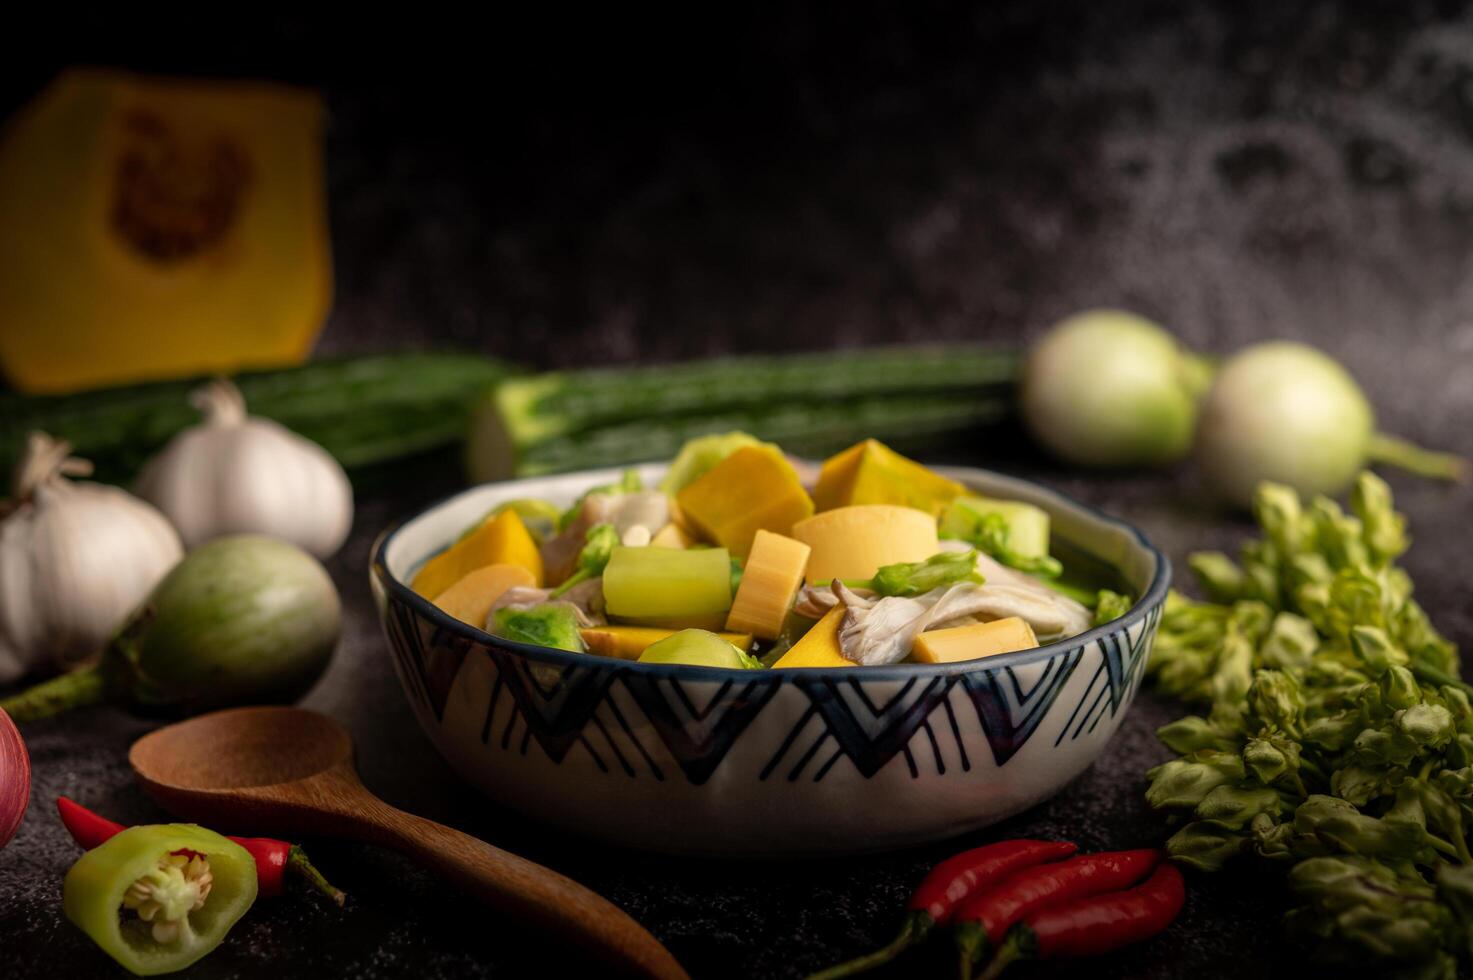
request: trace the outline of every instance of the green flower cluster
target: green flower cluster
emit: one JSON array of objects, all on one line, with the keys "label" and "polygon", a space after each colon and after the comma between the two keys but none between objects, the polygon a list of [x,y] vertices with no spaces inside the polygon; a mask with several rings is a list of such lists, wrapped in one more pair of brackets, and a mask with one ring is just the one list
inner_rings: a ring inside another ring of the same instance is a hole
[{"label": "green flower cluster", "polygon": [[1147,671],[1160,691],[1211,707],[1204,716],[1185,717],[1160,729],[1160,740],[1181,756],[1151,770],[1147,801],[1179,826],[1166,846],[1174,860],[1209,872],[1242,855],[1286,863],[1294,906],[1285,918],[1292,931],[1335,959],[1376,966],[1384,976],[1455,977],[1459,958],[1473,964],[1473,861],[1464,830],[1473,808],[1473,688],[1459,680],[1457,649],[1437,633],[1413,598],[1410,578],[1393,563],[1407,548],[1405,524],[1384,481],[1366,472],[1359,477],[1346,512],[1330,499],[1318,498],[1306,506],[1288,487],[1265,484],[1257,493],[1254,509],[1264,537],[1245,545],[1238,563],[1218,552],[1194,555],[1190,563],[1210,602],[1170,596]]}]

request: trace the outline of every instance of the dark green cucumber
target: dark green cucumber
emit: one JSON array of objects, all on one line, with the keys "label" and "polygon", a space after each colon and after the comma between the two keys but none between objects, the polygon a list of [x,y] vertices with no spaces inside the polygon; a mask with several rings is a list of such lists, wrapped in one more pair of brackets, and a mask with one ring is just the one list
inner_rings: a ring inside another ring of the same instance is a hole
[{"label": "dark green cucumber", "polygon": [[468,457],[472,478],[484,480],[665,458],[674,454],[688,437],[740,428],[795,452],[821,454],[869,436],[912,445],[991,423],[1009,411],[1019,358],[1015,353],[966,346],[922,348],[888,348],[782,356],[730,358],[658,367],[577,371],[509,379],[479,405],[473,417]]},{"label": "dark green cucumber", "polygon": [[[470,406],[512,371],[505,363],[463,354],[402,353],[323,360],[292,368],[242,373],[234,377],[252,414],[272,419],[321,444],[347,468],[361,468],[458,443],[464,438]],[[98,479],[126,482],[175,433],[200,419],[187,395],[207,378],[198,378],[103,389],[61,396],[0,395],[0,473],[12,470],[29,431],[41,430],[73,444],[75,454],[93,461]]]},{"label": "dark green cucumber", "polygon": [[964,399],[931,395],[839,400],[798,404],[737,414],[700,415],[628,422],[550,440],[530,448],[515,474],[524,476],[670,459],[689,438],[739,429],[780,445],[787,452],[810,457],[824,457],[866,438],[875,438],[902,449],[919,449],[997,422],[1011,412],[1010,397],[1003,391]]},{"label": "dark green cucumber", "polygon": [[848,350],[783,355],[732,357],[648,367],[595,369],[550,373],[518,379],[500,386],[494,401],[516,444],[534,444],[548,438],[630,420],[762,406],[783,398],[819,402],[829,399],[941,391],[1011,382],[1020,362],[1015,353],[966,345]]}]

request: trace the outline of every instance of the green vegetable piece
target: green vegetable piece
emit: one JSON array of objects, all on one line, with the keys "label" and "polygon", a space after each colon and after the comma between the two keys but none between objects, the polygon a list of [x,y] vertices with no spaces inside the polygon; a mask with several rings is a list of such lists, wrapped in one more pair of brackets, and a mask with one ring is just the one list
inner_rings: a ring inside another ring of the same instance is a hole
[{"label": "green vegetable piece", "polygon": [[577,558],[574,572],[550,593],[553,598],[559,597],[580,583],[601,575],[614,549],[619,545],[619,534],[613,524],[601,523],[590,527],[585,536],[585,544]]},{"label": "green vegetable piece", "polygon": [[1245,597],[1247,586],[1245,573],[1224,553],[1213,551],[1192,553],[1189,557],[1188,563],[1206,595],[1214,602],[1230,603]]},{"label": "green vegetable piece", "polygon": [[1194,816],[1201,820],[1211,821],[1219,826],[1235,830],[1245,829],[1254,818],[1262,813],[1275,818],[1282,812],[1283,806],[1279,791],[1263,786],[1222,784],[1216,787],[1207,794],[1195,809]]},{"label": "green vegetable piece", "polygon": [[1133,599],[1129,596],[1106,589],[1098,590],[1094,603],[1094,614],[1092,622],[1096,626],[1101,626],[1120,618],[1127,614],[1134,604]]},{"label": "green vegetable piece", "polygon": [[1429,704],[1418,704],[1397,712],[1394,721],[1398,729],[1415,743],[1428,749],[1437,750],[1446,745],[1455,734],[1451,713],[1441,705]]},{"label": "green vegetable piece", "polygon": [[1393,709],[1405,709],[1421,703],[1423,692],[1412,671],[1405,667],[1397,665],[1388,667],[1380,677],[1379,688],[1381,704]]},{"label": "green vegetable piece", "polygon": [[1203,871],[1216,871],[1221,869],[1227,862],[1241,854],[1249,844],[1249,836],[1211,821],[1197,821],[1185,825],[1166,842],[1166,852],[1172,861]]},{"label": "green vegetable piece", "polygon": [[619,546],[614,548],[603,573],[603,588],[607,610],[611,615],[630,620],[673,620],[691,617],[711,616],[728,611],[732,601],[730,556],[724,548],[682,550],[661,548]]},{"label": "green vegetable piece", "polygon": [[490,632],[514,641],[573,652],[585,652],[579,632],[577,616],[573,608],[566,603],[546,603],[527,609],[501,608],[492,613]]},{"label": "green vegetable piece", "polygon": [[1174,751],[1183,754],[1188,754],[1205,749],[1224,751],[1232,749],[1233,741],[1208,720],[1198,716],[1187,716],[1170,723],[1157,730],[1157,738]]},{"label": "green vegetable piece", "polygon": [[1254,674],[1253,683],[1248,692],[1248,707],[1250,712],[1262,725],[1285,733],[1296,737],[1300,729],[1299,719],[1304,708],[1304,698],[1299,684],[1292,674],[1274,670],[1259,670]]},{"label": "green vegetable piece", "polygon": [[765,446],[780,453],[780,448],[772,443],[764,442],[744,432],[735,431],[725,433],[700,436],[687,441],[676,455],[666,475],[659,484],[659,489],[672,497],[686,486],[698,479],[728,456],[740,449],[751,446]]},{"label": "green vegetable piece", "polygon": [[[1357,480],[1348,512],[1324,497],[1304,503],[1286,486],[1263,485],[1254,498],[1263,536],[1243,547],[1239,562],[1217,553],[1194,556],[1192,566],[1214,603],[1198,603],[1170,594],[1147,670],[1161,690],[1211,706],[1207,718],[1189,717],[1161,729],[1161,739],[1184,756],[1151,770],[1150,804],[1194,816],[1167,844],[1173,858],[1210,871],[1241,851],[1245,820],[1250,852],[1293,865],[1289,882],[1297,904],[1285,918],[1293,932],[1315,943],[1320,952],[1385,976],[1451,978],[1457,967],[1453,954],[1473,961],[1473,863],[1464,825],[1473,811],[1473,689],[1458,678],[1457,649],[1436,631],[1413,598],[1410,578],[1392,563],[1406,549],[1406,528],[1383,482],[1367,473]],[[1246,778],[1236,779],[1220,756],[1236,751]]]},{"label": "green vegetable piece", "polygon": [[183,970],[216,948],[256,899],[258,885],[255,860],[243,847],[216,833],[194,825],[170,824],[128,828],[80,857],[63,881],[63,910],[67,918],[124,968],[141,977]]},{"label": "green vegetable piece", "polygon": [[961,552],[941,552],[921,562],[892,564],[880,567],[868,585],[880,595],[912,597],[924,594],[935,589],[965,582],[981,584],[985,579],[976,569],[977,554],[974,549]]},{"label": "green vegetable piece", "polygon": [[1448,909],[1433,900],[1436,891],[1417,875],[1401,873],[1386,865],[1362,856],[1328,856],[1308,859],[1293,867],[1288,877],[1291,892],[1301,904],[1285,918],[1291,933],[1314,945],[1323,957],[1364,968],[1366,962],[1395,961],[1408,968],[1421,963],[1414,975],[1430,978],[1455,976],[1456,970],[1441,948],[1443,935],[1450,924]]},{"label": "green vegetable piece", "polygon": [[942,538],[966,541],[1005,565],[1047,577],[1056,577],[1063,571],[1060,563],[1049,555],[1050,522],[1048,514],[1040,508],[1024,502],[969,496],[955,499],[949,504],[940,521],[939,533]]},{"label": "green vegetable piece", "polygon": [[1436,894],[1439,901],[1450,910],[1455,923],[1453,927],[1453,948],[1465,958],[1473,958],[1473,864],[1466,863],[1461,865],[1445,863],[1438,867],[1435,877]]},{"label": "green vegetable piece", "polygon": [[341,631],[341,603],[331,579],[319,561],[290,543],[254,534],[218,538],[193,550],[160,581],[142,607],[124,624],[99,661],[0,701],[0,707],[20,722],[103,701],[117,701],[140,706],[164,706],[190,713],[231,705],[294,701],[309,689],[326,667]]},{"label": "green vegetable piece", "polygon": [[1147,802],[1155,809],[1194,809],[1217,786],[1241,781],[1246,776],[1242,759],[1235,753],[1202,750],[1158,766],[1148,772],[1147,777],[1152,781],[1146,795]]},{"label": "green vegetable piece", "polygon": [[1320,645],[1320,639],[1313,626],[1307,619],[1292,613],[1280,612],[1274,618],[1267,634],[1260,645],[1257,657],[1264,666],[1287,671],[1292,675],[1309,668]]},{"label": "green vegetable piece", "polygon": [[1295,812],[1295,828],[1297,833],[1314,836],[1341,851],[1394,861],[1431,862],[1436,844],[1422,825],[1414,823],[1376,818],[1359,812],[1355,805],[1345,800],[1321,795],[1311,795]]},{"label": "green vegetable piece", "polygon": [[677,664],[734,669],[763,669],[763,664],[714,633],[699,629],[684,629],[654,643],[643,651],[639,658],[642,663]]},{"label": "green vegetable piece", "polygon": [[1297,774],[1300,768],[1301,750],[1299,743],[1285,738],[1251,738],[1241,751],[1245,768],[1261,783],[1268,785],[1284,776]]}]

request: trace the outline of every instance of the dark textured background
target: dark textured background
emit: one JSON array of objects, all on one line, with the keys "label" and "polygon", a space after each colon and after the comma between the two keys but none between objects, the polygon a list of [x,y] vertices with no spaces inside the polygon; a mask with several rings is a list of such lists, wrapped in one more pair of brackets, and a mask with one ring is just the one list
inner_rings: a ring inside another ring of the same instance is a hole
[{"label": "dark textured background", "polygon": [[[1087,305],[1122,305],[1162,319],[1198,348],[1219,352],[1268,336],[1309,339],[1341,356],[1376,398],[1385,428],[1473,455],[1473,14],[1464,3],[1131,2],[1101,4],[865,5],[730,12],[704,20],[622,12],[595,23],[567,8],[471,23],[425,6],[391,23],[326,21],[263,6],[226,24],[148,23],[136,12],[41,11],[54,29],[29,35],[0,70],[5,105],[16,105],[62,63],[273,76],[324,86],[332,113],[329,157],[338,296],[322,351],[452,343],[542,364],[687,357],[724,350],[779,350],[935,338],[1024,343],[1058,317]],[[354,730],[366,783],[391,802],[475,833],[581,879],[643,920],[698,977],[792,977],[875,944],[893,928],[907,889],[933,861],[963,846],[1022,833],[1072,837],[1089,849],[1159,841],[1162,827],[1141,803],[1142,771],[1165,755],[1150,733],[1181,710],[1144,694],[1097,765],[1055,800],[982,836],[888,857],[776,864],[674,861],[553,836],[462,788],[413,724],[371,613],[364,574],[369,542],[380,527],[455,488],[458,473],[439,465],[360,500],[355,536],[330,565],[350,611],[346,638],[328,676],[306,701]],[[392,854],[312,840],[312,854],[353,899],[344,913],[303,896],[260,903],[225,946],[193,971],[199,977],[559,976],[580,967],[560,949],[466,903]],[[18,838],[0,856],[0,972],[10,979],[116,974],[59,915],[59,879],[76,854],[51,815],[50,799],[65,792],[125,821],[160,819],[125,768],[126,745],[149,726],[110,709],[28,727],[36,778],[32,808]],[[1194,880],[1187,912],[1165,937],[1087,966],[1018,970],[1018,976],[1241,977],[1303,972],[1277,931],[1281,881],[1248,873]],[[1232,547],[1247,529],[1204,506],[1190,473],[1089,476],[1067,473],[1005,439],[953,457],[1038,478],[1140,524],[1177,560],[1196,547]],[[1473,650],[1468,518],[1473,492],[1393,480],[1418,540],[1407,562],[1438,625]],[[944,944],[891,975],[952,975]]]}]

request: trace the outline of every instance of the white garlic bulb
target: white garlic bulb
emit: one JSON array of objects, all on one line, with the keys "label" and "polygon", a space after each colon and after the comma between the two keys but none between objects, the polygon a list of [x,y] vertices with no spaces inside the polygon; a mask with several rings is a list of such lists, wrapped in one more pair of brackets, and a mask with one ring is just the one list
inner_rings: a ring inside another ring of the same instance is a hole
[{"label": "white garlic bulb", "polygon": [[68,456],[70,445],[33,432],[15,475],[13,499],[4,505],[0,522],[0,682],[10,681],[38,667],[65,667],[100,652],[110,637],[167,572],[182,558],[184,552],[175,530],[157,510],[119,488],[87,482],[71,482],[64,477],[90,474],[91,465]]},{"label": "white garlic bulb", "polygon": [[289,541],[323,559],[336,552],[349,534],[353,512],[352,489],[342,467],[323,448],[268,419],[247,416],[243,397],[233,383],[220,378],[195,392],[192,399],[205,415],[204,421],[177,434],[146,466],[139,477],[137,491],[171,519],[188,548],[220,536],[243,533],[264,534]]}]

